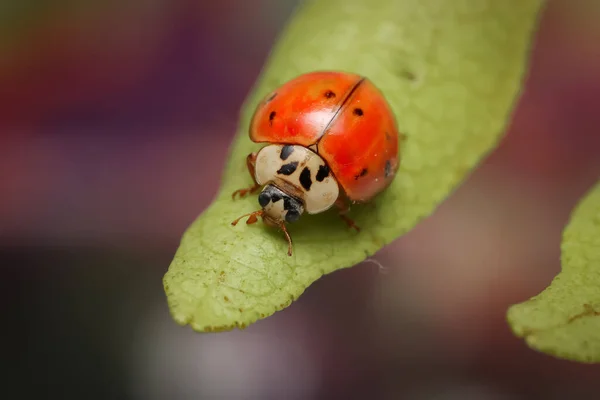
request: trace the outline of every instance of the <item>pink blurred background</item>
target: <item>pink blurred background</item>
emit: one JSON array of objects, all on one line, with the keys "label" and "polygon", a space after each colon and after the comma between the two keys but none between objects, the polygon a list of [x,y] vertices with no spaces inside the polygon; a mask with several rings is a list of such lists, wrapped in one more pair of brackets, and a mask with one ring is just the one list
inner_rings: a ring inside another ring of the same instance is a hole
[{"label": "pink blurred background", "polygon": [[0,259],[2,274],[5,393],[11,398],[37,398],[55,393],[65,399],[529,399],[595,398],[600,389],[600,368],[561,361],[532,351],[511,334],[504,320],[507,307],[540,292],[560,269],[560,235],[573,206],[600,175],[600,25],[600,6],[596,2],[551,0],[536,38],[530,75],[507,136],[480,168],[429,218],[367,262],[322,278],[288,309],[242,331],[203,336],[176,325],[169,316],[161,281],[184,229],[213,199],[237,123],[237,112],[257,76],[273,41],[297,2],[284,0],[132,1],[126,3],[53,1],[43,6],[31,1],[13,2],[0,27]]}]

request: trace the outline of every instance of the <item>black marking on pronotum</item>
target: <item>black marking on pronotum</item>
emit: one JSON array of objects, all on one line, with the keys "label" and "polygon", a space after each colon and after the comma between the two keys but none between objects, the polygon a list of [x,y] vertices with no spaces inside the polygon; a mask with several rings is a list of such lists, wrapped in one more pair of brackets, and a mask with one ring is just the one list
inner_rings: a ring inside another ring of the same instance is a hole
[{"label": "black marking on pronotum", "polygon": [[278,174],[289,175],[293,174],[296,170],[299,163],[298,161],[294,161],[283,165],[277,172]]},{"label": "black marking on pronotum", "polygon": [[363,116],[364,114],[363,110],[360,108],[356,108],[353,110],[353,114],[357,116]]},{"label": "black marking on pronotum", "polygon": [[312,185],[312,181],[309,167],[305,167],[302,171],[299,177],[299,180],[302,186],[305,190],[309,191]]},{"label": "black marking on pronotum", "polygon": [[386,178],[390,176],[392,172],[392,167],[391,160],[387,160],[385,166],[385,176]]},{"label": "black marking on pronotum", "polygon": [[280,157],[282,160],[286,160],[291,154],[294,150],[294,147],[291,145],[284,145],[281,150]]},{"label": "black marking on pronotum", "polygon": [[275,111],[271,111],[271,113],[269,115],[269,122],[271,125],[276,115],[276,112]]},{"label": "black marking on pronotum", "polygon": [[365,176],[368,172],[368,169],[367,168],[363,168],[360,172],[359,174],[355,175],[355,178],[356,180],[360,178],[361,177]]},{"label": "black marking on pronotum", "polygon": [[333,91],[329,90],[327,90],[324,95],[325,97],[329,99],[331,98],[335,98],[336,96],[336,95]]},{"label": "black marking on pronotum", "polygon": [[320,165],[318,171],[316,175],[316,179],[318,182],[322,182],[325,178],[329,176],[330,171],[328,166],[326,165]]}]

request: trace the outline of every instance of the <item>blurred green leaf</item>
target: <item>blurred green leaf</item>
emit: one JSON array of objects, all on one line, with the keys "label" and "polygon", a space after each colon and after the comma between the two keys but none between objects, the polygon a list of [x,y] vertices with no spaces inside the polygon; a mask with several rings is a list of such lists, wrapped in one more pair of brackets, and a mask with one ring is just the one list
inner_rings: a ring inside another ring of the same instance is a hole
[{"label": "blurred green leaf", "polygon": [[535,349],[561,358],[590,363],[600,363],[600,182],[581,201],[575,209],[568,225],[563,233],[562,248],[562,271],[542,293],[525,302],[511,307],[508,312],[508,320],[515,334],[524,338],[527,344]]},{"label": "blurred green leaf", "polygon": [[[164,285],[172,315],[179,324],[190,324],[196,331],[215,331],[243,327],[286,307],[301,295],[310,284],[323,275],[358,263],[412,228],[418,221],[432,213],[437,206],[496,144],[504,131],[524,76],[532,37],[542,0],[497,1],[473,0],[451,1],[428,0],[354,0],[306,1],[293,17],[270,57],[262,77],[245,105],[220,192],[214,202],[188,229],[164,279]],[[305,217],[289,228],[294,240],[294,256],[286,255],[287,244],[281,233],[262,225],[231,227],[230,222],[240,215],[257,209],[256,195],[241,201],[231,201],[231,192],[252,183],[245,165],[245,155],[261,147],[248,139],[247,127],[255,106],[262,97],[282,83],[302,73],[315,70],[343,70],[367,75],[386,95],[396,113],[400,129],[406,137],[401,146],[402,165],[393,185],[372,204],[354,207],[351,215],[363,230],[358,234],[346,228],[334,212]]]}]

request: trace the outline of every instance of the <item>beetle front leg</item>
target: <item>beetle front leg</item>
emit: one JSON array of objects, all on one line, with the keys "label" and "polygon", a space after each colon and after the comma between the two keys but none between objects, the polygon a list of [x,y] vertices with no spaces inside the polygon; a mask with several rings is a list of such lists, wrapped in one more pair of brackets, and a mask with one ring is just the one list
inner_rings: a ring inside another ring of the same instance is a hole
[{"label": "beetle front leg", "polygon": [[339,210],[339,216],[348,226],[349,227],[354,229],[358,232],[360,232],[360,227],[357,226],[354,221],[347,216],[345,214],[349,212],[350,211],[350,207],[347,201],[341,197],[338,197],[338,198],[335,203],[335,205]]},{"label": "beetle front leg", "polygon": [[236,190],[232,195],[232,198],[235,199],[236,194],[241,198],[245,197],[246,195],[251,194],[257,191],[261,186],[256,182],[255,173],[255,168],[257,153],[253,152],[248,155],[246,159],[247,167],[250,174],[254,183],[252,186],[245,188]]}]

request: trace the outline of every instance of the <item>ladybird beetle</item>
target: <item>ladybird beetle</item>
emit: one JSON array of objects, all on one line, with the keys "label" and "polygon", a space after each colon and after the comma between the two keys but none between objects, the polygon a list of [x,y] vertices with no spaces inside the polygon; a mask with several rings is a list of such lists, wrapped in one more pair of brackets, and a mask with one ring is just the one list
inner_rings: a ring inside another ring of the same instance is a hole
[{"label": "ladybird beetle", "polygon": [[244,217],[248,217],[247,224],[255,223],[260,216],[268,226],[279,227],[284,233],[288,242],[288,255],[292,256],[292,241],[285,224],[296,221],[303,213],[314,214],[323,212],[335,205],[339,210],[340,217],[352,228],[360,230],[345,214],[349,211],[349,203],[366,203],[390,185],[399,167],[398,145],[399,135],[395,117],[387,101],[377,87],[365,77],[351,73],[331,71],[319,71],[301,75],[287,82],[262,100],[253,114],[249,128],[251,141],[267,144],[258,151],[247,156],[247,167],[255,183],[250,187],[235,191],[232,196],[245,196],[263,187],[258,199],[260,210],[244,215],[232,222],[234,226]]}]

